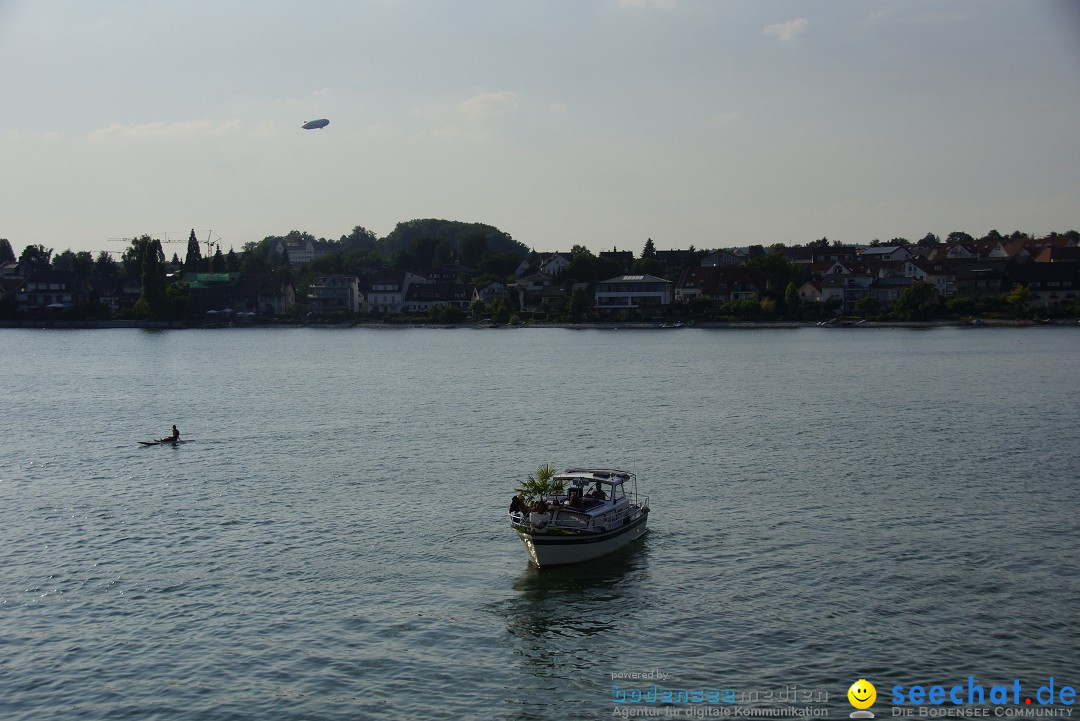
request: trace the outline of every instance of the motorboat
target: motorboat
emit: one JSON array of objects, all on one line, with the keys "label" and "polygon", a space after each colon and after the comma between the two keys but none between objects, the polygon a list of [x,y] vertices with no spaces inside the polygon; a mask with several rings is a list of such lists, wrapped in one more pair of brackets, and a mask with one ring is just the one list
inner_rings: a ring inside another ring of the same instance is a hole
[{"label": "motorboat", "polygon": [[650,499],[639,500],[635,473],[609,469],[570,468],[553,476],[550,484],[551,492],[533,500],[529,507],[511,508],[510,525],[525,544],[531,562],[539,567],[578,563],[595,559],[622,548],[646,533]]}]

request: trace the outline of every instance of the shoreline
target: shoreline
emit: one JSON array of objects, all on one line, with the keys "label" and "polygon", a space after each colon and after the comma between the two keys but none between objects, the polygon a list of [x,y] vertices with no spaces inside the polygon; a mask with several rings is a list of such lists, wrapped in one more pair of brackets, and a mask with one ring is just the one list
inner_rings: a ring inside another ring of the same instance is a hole
[{"label": "shoreline", "polygon": [[822,325],[815,321],[699,321],[679,327],[666,326],[659,322],[533,322],[516,326],[485,323],[440,323],[412,322],[390,323],[367,321],[332,324],[275,322],[267,323],[191,324],[178,321],[114,320],[0,320],[0,329],[49,329],[84,330],[129,328],[151,330],[263,328],[270,329],[290,328],[361,329],[418,329],[512,330],[544,328],[556,328],[576,330],[647,330],[668,331],[694,329],[727,330],[770,330],[812,328],[828,329],[907,328],[913,329],[946,328],[1010,327],[1014,328],[1080,326],[1080,321],[1073,319],[1039,322],[1011,319],[996,319],[977,322],[970,320],[905,321],[871,321]]}]

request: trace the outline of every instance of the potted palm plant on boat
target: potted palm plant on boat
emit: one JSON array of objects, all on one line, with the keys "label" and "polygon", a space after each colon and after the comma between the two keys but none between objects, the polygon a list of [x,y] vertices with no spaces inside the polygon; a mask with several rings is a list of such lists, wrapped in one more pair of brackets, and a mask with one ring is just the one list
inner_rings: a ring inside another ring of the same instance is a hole
[{"label": "potted palm plant on boat", "polygon": [[565,483],[562,479],[554,478],[558,472],[555,466],[545,463],[538,467],[534,474],[529,475],[524,481],[518,481],[518,485],[515,489],[527,505],[537,501],[542,501],[549,496],[562,494]]}]

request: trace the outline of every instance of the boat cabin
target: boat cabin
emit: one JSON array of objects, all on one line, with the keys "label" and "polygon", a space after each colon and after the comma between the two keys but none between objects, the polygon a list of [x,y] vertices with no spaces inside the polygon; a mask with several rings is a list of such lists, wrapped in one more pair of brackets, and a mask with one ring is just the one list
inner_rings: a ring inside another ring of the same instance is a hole
[{"label": "boat cabin", "polygon": [[[534,529],[557,533],[594,532],[603,532],[613,527],[632,512],[631,496],[636,496],[636,488],[629,493],[623,485],[634,480],[633,474],[621,471],[570,469],[554,477],[556,481],[562,481],[564,492],[547,496],[540,505],[527,516]],[[525,513],[518,522],[525,522]]]}]

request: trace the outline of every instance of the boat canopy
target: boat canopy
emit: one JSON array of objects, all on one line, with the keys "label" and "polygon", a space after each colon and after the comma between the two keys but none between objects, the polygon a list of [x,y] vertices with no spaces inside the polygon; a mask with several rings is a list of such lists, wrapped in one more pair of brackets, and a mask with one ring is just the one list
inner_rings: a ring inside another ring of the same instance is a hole
[{"label": "boat canopy", "polygon": [[555,477],[559,479],[573,481],[579,481],[583,483],[600,482],[617,485],[627,482],[633,478],[633,474],[625,471],[606,469],[569,468]]}]

